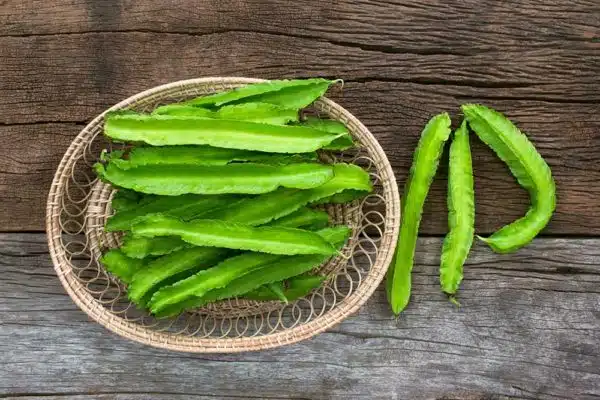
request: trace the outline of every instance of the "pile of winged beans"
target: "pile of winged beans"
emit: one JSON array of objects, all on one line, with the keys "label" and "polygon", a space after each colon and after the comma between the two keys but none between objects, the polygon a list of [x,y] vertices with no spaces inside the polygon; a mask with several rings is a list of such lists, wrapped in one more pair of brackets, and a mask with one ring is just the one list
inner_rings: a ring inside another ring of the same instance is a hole
[{"label": "pile of winged beans", "polygon": [[[101,259],[106,269],[126,284],[129,299],[159,317],[168,317],[221,300],[238,297],[262,301],[271,300],[286,302],[305,296],[323,283],[326,277],[314,273],[316,268],[340,251],[352,232],[348,226],[330,226],[327,213],[314,207],[319,204],[350,202],[373,191],[368,173],[358,166],[343,163],[325,164],[318,161],[317,152],[346,150],[355,145],[346,127],[337,121],[302,115],[302,110],[324,94],[336,81],[321,79],[267,81],[159,107],[149,115],[125,110],[107,114],[104,134],[113,141],[127,143],[126,150],[104,153],[95,169],[100,178],[118,189],[111,202],[115,214],[108,219],[105,230],[125,232],[120,248],[108,250]],[[443,244],[440,266],[441,289],[453,300],[463,276],[463,267],[473,242],[475,213],[472,164],[469,142],[469,128],[506,163],[520,185],[530,193],[532,203],[526,215],[482,240],[498,253],[512,252],[529,243],[548,223],[556,205],[555,185],[548,166],[525,135],[503,115],[485,106],[469,104],[461,106],[465,119],[453,135],[450,148],[448,190],[449,230]],[[404,192],[399,239],[394,260],[388,272],[387,291],[392,311],[397,315],[409,304],[414,253],[423,206],[444,147],[451,134],[449,115],[445,113],[433,117],[423,129]]]},{"label": "pile of winged beans", "polygon": [[106,114],[104,133],[111,141],[125,143],[124,150],[104,152],[94,168],[100,178],[117,188],[111,204],[115,213],[107,221],[105,230],[124,233],[121,247],[106,251],[100,259],[106,269],[126,284],[129,299],[158,317],[167,317],[217,301],[236,297],[287,302],[307,295],[327,278],[314,272],[324,261],[339,253],[352,232],[348,226],[331,226],[327,213],[315,206],[320,204],[350,202],[372,192],[369,174],[358,166],[342,163],[327,164],[319,162],[316,152],[339,151],[351,148],[354,144],[347,128],[341,122],[308,116],[302,110],[324,94],[336,82],[323,79],[265,81],[157,108],[150,115],[127,110]]}]

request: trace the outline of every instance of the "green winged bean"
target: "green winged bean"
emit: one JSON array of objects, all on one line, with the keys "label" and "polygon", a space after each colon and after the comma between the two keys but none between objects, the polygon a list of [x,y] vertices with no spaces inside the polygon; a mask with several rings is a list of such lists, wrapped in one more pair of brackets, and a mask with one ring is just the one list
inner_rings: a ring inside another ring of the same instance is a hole
[{"label": "green winged bean", "polygon": [[111,163],[106,166],[98,162],[94,167],[99,177],[117,186],[131,189],[144,193],[172,196],[190,193],[197,194],[257,194],[270,192],[280,187],[307,189],[318,187],[334,177],[334,172],[331,166],[317,163],[298,163],[286,165],[272,165],[249,163],[230,164],[222,166],[203,166],[169,165],[145,166],[124,170]]},{"label": "green winged bean", "polygon": [[[283,288],[283,294],[288,301],[290,302],[306,296],[312,291],[317,288],[320,287],[327,277],[319,275],[301,275],[275,284]],[[244,297],[251,300],[264,301],[271,301],[280,299],[267,287],[263,286],[245,294]]]},{"label": "green winged bean", "polygon": [[281,227],[300,227],[312,230],[321,229],[325,227],[329,224],[329,215],[327,212],[320,210],[315,210],[304,206],[297,211],[288,215],[278,219],[275,221],[275,225]]},{"label": "green winged bean", "polygon": [[350,193],[353,199],[362,197],[372,191],[372,186],[369,175],[366,171],[355,165],[339,163],[332,166],[334,175],[332,179],[317,187],[306,190],[281,189],[252,198],[244,199],[225,210],[219,215],[219,219],[253,225],[261,225],[285,216],[308,204],[313,203],[340,193]]},{"label": "green winged bean", "polygon": [[219,119],[239,120],[278,125],[284,125],[288,123],[298,121],[299,116],[298,109],[286,108],[273,104],[265,103],[245,103],[226,106],[214,111],[185,104],[176,104],[159,107],[152,114],[178,116],[193,116],[206,118]]},{"label": "green winged bean", "polygon": [[[318,187],[306,190],[282,189],[251,198],[245,198],[222,209],[220,208],[201,217],[208,219],[219,219],[226,221],[256,226],[270,223],[274,220],[273,225],[277,225],[277,220],[288,215],[311,203],[336,202],[336,196],[342,196],[339,202],[351,201],[364,196],[372,191],[372,186],[369,175],[366,171],[356,165],[339,163],[333,165],[334,177],[329,181]],[[135,242],[142,242],[138,248],[152,248],[155,255],[158,246],[152,246],[151,242],[161,238],[135,238]],[[188,246],[180,238],[179,247]]]},{"label": "green winged bean", "polygon": [[300,125],[307,126],[334,134],[344,134],[329,144],[323,147],[324,150],[345,150],[354,147],[354,142],[346,126],[341,122],[334,120],[317,118],[319,117],[308,116],[305,120],[300,123]]},{"label": "green winged bean", "polygon": [[139,202],[141,198],[140,194],[134,191],[126,189],[119,189],[114,195],[111,202],[111,206],[114,210],[119,211],[123,211],[131,209],[137,207]]},{"label": "green winged bean", "polygon": [[100,258],[100,261],[108,271],[125,283],[130,283],[135,273],[143,267],[143,261],[138,259],[127,257],[120,249],[111,249]]},{"label": "green winged bean", "polygon": [[335,253],[335,248],[316,233],[302,229],[267,226],[263,227],[258,227],[219,220],[196,220],[185,222],[176,218],[156,215],[132,226],[132,231],[135,236],[147,237],[180,236],[184,241],[197,246],[206,246],[255,251],[276,254],[290,255],[301,254],[320,254],[331,255]]},{"label": "green winged bean", "polygon": [[130,234],[128,234],[123,237],[123,242],[120,250],[129,257],[141,259],[151,256],[155,256],[167,254],[189,246],[189,244],[183,241],[177,236],[168,236],[152,238],[141,237]]},{"label": "green winged bean", "polygon": [[286,304],[288,304],[288,299],[284,293],[283,287],[280,284],[280,282],[272,282],[274,283],[269,283],[265,285],[276,297],[277,299]]},{"label": "green winged bean", "polygon": [[212,266],[224,258],[228,252],[226,249],[207,247],[191,247],[178,250],[149,262],[145,266],[132,276],[128,290],[128,296],[130,300],[139,305],[143,306],[148,298],[158,286],[173,277],[179,276],[185,273],[186,275],[181,277],[182,279],[198,271]]},{"label": "green winged bean", "polygon": [[[273,164],[286,164],[312,161],[316,160],[316,153],[302,153],[295,155],[287,155],[275,153],[268,153],[245,150],[218,148],[207,146],[200,145],[196,146],[178,146],[144,147],[133,148],[129,153],[116,154],[116,157],[112,156],[105,157],[106,160],[123,170],[150,165],[185,165],[218,166],[226,165],[230,163],[246,161]],[[120,158],[124,154],[127,158]]]},{"label": "green winged bean", "polygon": [[[329,256],[319,255],[281,256],[270,254],[247,252],[235,257],[230,258],[212,268],[200,272],[184,280],[160,289],[153,295],[149,305],[152,312],[158,316],[162,317],[174,315],[186,309],[198,307],[211,301],[242,295],[263,285],[283,280],[306,272],[316,267],[327,260]],[[334,227],[323,229],[317,233],[336,248],[340,249],[351,233],[348,227]]]},{"label": "green winged bean", "polygon": [[332,133],[304,126],[284,126],[265,124],[246,121],[226,120],[217,120],[193,117],[157,115],[143,115],[118,114],[107,116],[104,128],[105,134],[112,139],[120,141],[142,142],[155,146],[180,145],[207,145],[232,149],[251,150],[280,153],[304,153],[318,150],[344,134],[338,133]]},{"label": "green winged bean", "polygon": [[197,98],[186,102],[185,104],[204,107],[220,107],[226,104],[256,102],[260,102],[278,105],[286,108],[299,109],[307,106],[323,95],[327,90],[331,84],[338,82],[319,78],[314,79],[294,80],[274,80],[251,84],[231,90]]},{"label": "green winged bean", "polygon": [[137,207],[118,212],[112,216],[108,218],[105,228],[108,232],[129,230],[135,222],[139,222],[148,216],[157,213],[180,218],[186,220],[199,217],[213,210],[233,204],[240,199],[236,196],[232,195],[214,195],[212,196],[189,194],[177,196],[157,196]]},{"label": "green winged bean", "polygon": [[397,315],[405,308],[409,301],[411,288],[411,275],[418,232],[424,202],[437,169],[444,145],[450,134],[450,119],[447,112],[434,117],[428,122],[423,131],[413,158],[413,162],[405,188],[401,215],[400,232],[394,260],[388,272],[388,282],[387,286],[389,302],[393,312]]},{"label": "green winged bean", "polygon": [[461,107],[470,126],[481,140],[489,146],[508,167],[517,180],[519,184],[527,190],[531,198],[531,205],[525,216],[503,227],[487,238],[480,238],[498,253],[507,253],[515,251],[529,243],[549,222],[556,206],[556,189],[550,168],[528,139],[512,122],[499,112],[481,105],[468,104]]},{"label": "green winged bean", "polygon": [[474,234],[475,204],[474,199],[473,176],[471,153],[469,143],[469,135],[466,121],[463,121],[459,129],[454,132],[450,148],[448,183],[448,218],[449,232],[445,238],[443,244],[440,268],[440,282],[442,290],[449,295],[455,294],[463,277],[463,267],[472,245]]},{"label": "green winged bean", "polygon": [[[134,275],[129,290],[129,296],[131,300],[141,305],[145,303],[144,299],[153,293],[153,289],[159,285],[179,277],[183,279],[200,270],[211,266],[222,260],[227,254],[231,254],[229,250],[207,247],[190,247],[172,253],[154,260],[147,264],[145,268]],[[274,222],[272,226],[285,226],[294,228],[303,226],[303,224],[311,226],[323,219],[321,214],[307,213],[302,209],[295,213],[303,218],[290,218],[286,220],[282,219]]]}]

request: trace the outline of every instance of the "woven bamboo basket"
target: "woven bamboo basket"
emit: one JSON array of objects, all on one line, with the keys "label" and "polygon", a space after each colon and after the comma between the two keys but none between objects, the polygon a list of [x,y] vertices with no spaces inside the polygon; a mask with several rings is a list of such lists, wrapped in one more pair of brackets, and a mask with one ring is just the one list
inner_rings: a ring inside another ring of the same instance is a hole
[{"label": "woven bamboo basket", "polygon": [[[382,280],[392,258],[398,234],[400,207],[398,190],[392,169],[381,147],[369,131],[353,115],[331,100],[323,97],[313,105],[313,112],[344,122],[359,145],[353,151],[324,156],[325,161],[344,161],[360,165],[370,173],[375,189],[368,197],[345,205],[325,206],[333,222],[347,224],[353,228],[353,235],[341,253],[320,267],[320,273],[329,276],[322,286],[307,296],[287,304],[276,302],[261,302],[238,299],[223,301],[171,319],[157,319],[128,301],[124,285],[106,271],[98,261],[102,250],[119,245],[120,236],[102,230],[107,217],[111,215],[110,203],[114,190],[97,179],[91,167],[98,159],[102,149],[114,147],[103,136],[104,113],[95,118],[73,141],[64,156],[55,175],[48,198],[46,225],[50,252],[57,275],[74,302],[90,317],[110,330],[124,337],[153,346],[180,351],[203,353],[253,351],[294,343],[317,334],[333,326],[357,311],[369,298]],[[108,110],[129,109],[149,112],[157,106],[261,81],[257,79],[228,77],[192,79],[159,86],[126,99]]]}]

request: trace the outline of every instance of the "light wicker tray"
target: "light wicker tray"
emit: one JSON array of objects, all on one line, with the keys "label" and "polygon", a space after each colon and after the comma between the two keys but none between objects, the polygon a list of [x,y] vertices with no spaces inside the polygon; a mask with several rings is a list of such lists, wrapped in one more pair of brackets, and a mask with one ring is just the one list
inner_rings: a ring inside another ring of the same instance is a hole
[{"label": "light wicker tray", "polygon": [[[347,126],[358,143],[357,149],[327,157],[326,161],[341,161],[355,163],[368,170],[375,187],[375,192],[363,199],[346,205],[326,206],[333,222],[347,224],[353,228],[353,236],[340,255],[320,266],[320,272],[330,276],[322,286],[306,297],[285,305],[278,302],[258,302],[239,299],[220,302],[173,319],[159,320],[128,302],[124,285],[104,270],[98,259],[102,249],[118,246],[120,238],[115,234],[104,232],[103,227],[107,217],[111,215],[110,200],[113,194],[112,187],[97,180],[91,168],[103,149],[113,146],[103,136],[104,113],[97,117],[81,131],[71,144],[58,167],[48,196],[46,225],[50,252],[56,272],[67,292],[81,309],[96,321],[117,334],[153,346],[187,352],[232,352],[260,350],[297,342],[315,335],[340,322],[364,304],[381,282],[392,258],[398,234],[400,207],[398,190],[392,169],[381,147],[373,136],[353,115],[331,100],[322,97],[313,107],[317,114],[339,120]],[[157,106],[260,81],[256,79],[228,77],[192,79],[156,87],[128,98],[110,109],[134,109],[138,111],[150,111]]]}]

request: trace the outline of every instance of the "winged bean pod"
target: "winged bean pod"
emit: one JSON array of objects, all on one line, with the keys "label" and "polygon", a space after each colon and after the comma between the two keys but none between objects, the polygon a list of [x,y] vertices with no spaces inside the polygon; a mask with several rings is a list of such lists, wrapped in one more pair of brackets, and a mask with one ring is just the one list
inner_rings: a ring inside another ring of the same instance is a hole
[{"label": "winged bean pod", "polygon": [[188,247],[190,248],[181,249],[149,262],[146,266],[133,275],[128,290],[128,296],[130,300],[139,305],[145,305],[147,297],[152,294],[154,289],[160,284],[183,273],[187,273],[182,279],[202,269],[210,267],[225,257],[228,251],[220,248],[202,247]]},{"label": "winged bean pod", "polygon": [[338,82],[317,78],[313,79],[295,80],[274,80],[247,85],[231,90],[197,98],[185,103],[194,106],[208,107],[215,106],[219,107],[227,104],[245,102],[262,102],[279,105],[288,108],[293,108],[297,109],[305,107],[313,102],[324,94],[331,84]]},{"label": "winged bean pod", "polygon": [[281,187],[308,189],[322,185],[333,177],[334,173],[331,166],[317,163],[301,163],[285,165],[270,165],[249,163],[231,164],[220,166],[198,166],[176,165],[143,166],[126,170],[121,169],[110,162],[106,167],[99,162],[94,167],[100,178],[115,185],[135,190],[139,192],[171,196],[175,196],[188,193],[201,194],[224,194],[228,193],[257,194],[269,192]]},{"label": "winged bean pod", "polygon": [[472,164],[468,130],[466,122],[464,120],[459,129],[455,131],[450,148],[448,183],[448,207],[449,213],[448,218],[449,232],[445,238],[443,244],[440,268],[440,281],[442,290],[446,293],[452,295],[456,293],[463,276],[463,267],[473,243],[475,211]]},{"label": "winged bean pod", "polygon": [[[302,275],[290,278],[284,282],[275,283],[284,287],[283,292],[289,303],[290,302],[306,296],[312,291],[320,286],[325,280],[327,276],[313,275]],[[271,301],[280,299],[267,287],[263,286],[245,294],[244,297],[251,300],[264,301]]]},{"label": "winged bean pod", "polygon": [[108,271],[125,283],[129,283],[134,275],[143,265],[143,261],[141,260],[128,257],[119,249],[111,249],[101,257],[100,261]]},{"label": "winged bean pod", "polygon": [[548,223],[554,211],[556,203],[556,193],[555,184],[549,167],[530,141],[516,126],[501,113],[481,105],[468,104],[461,107],[471,127],[481,140],[485,143],[505,162],[520,185],[524,187],[529,193],[532,203],[526,215],[510,224],[503,227],[487,238],[480,238],[485,242],[495,251],[501,253],[508,253],[516,250],[528,244]]},{"label": "winged bean pod", "polygon": [[286,255],[303,254],[320,254],[331,255],[335,253],[335,249],[319,235],[313,232],[294,228],[272,227],[257,227],[218,220],[196,220],[185,222],[175,218],[157,215],[133,225],[132,229],[133,235],[145,237],[170,236],[180,236],[184,241],[197,246],[210,246]]},{"label": "winged bean pod", "polygon": [[112,208],[117,211],[122,211],[131,209],[136,207],[141,198],[139,193],[126,189],[119,189],[112,198],[111,205]]},{"label": "winged bean pod", "polygon": [[281,153],[302,153],[315,151],[331,142],[342,135],[302,126],[283,126],[233,120],[217,120],[193,117],[157,115],[117,115],[108,115],[105,122],[104,131],[107,136],[119,141],[143,142],[155,146],[180,145],[207,145],[233,149],[252,150]]},{"label": "winged bean pod", "polygon": [[169,236],[150,238],[135,236],[131,234],[128,234],[123,237],[121,249],[122,252],[129,257],[139,259],[154,256],[163,255],[187,247],[191,246],[176,236]]},{"label": "winged bean pod", "polygon": [[388,273],[388,297],[393,312],[397,315],[405,308],[409,301],[411,288],[411,275],[418,232],[424,202],[437,169],[444,145],[450,134],[450,119],[447,112],[434,117],[428,122],[423,131],[413,158],[413,162],[405,188],[403,202],[399,238],[394,261]]},{"label": "winged bean pod", "polygon": [[308,126],[317,129],[332,133],[343,134],[343,136],[341,136],[322,148],[325,150],[345,150],[354,147],[354,142],[346,126],[339,121],[327,119],[323,119],[316,117],[308,116],[305,120],[301,122],[301,125]]},{"label": "winged bean pod", "polygon": [[[171,254],[156,259],[150,262],[133,276],[128,291],[130,299],[140,305],[145,303],[145,299],[151,295],[158,286],[179,278],[184,279],[201,269],[212,266],[223,259],[228,254],[232,253],[224,249],[205,247],[191,247],[171,253]],[[278,226],[299,227],[303,224],[312,225],[320,221],[323,216],[313,213],[308,214],[299,212],[296,214],[303,214],[303,218],[291,218],[285,221],[281,220],[275,221],[273,225],[281,224]]]},{"label": "winged bean pod", "polygon": [[286,108],[273,104],[265,103],[242,103],[223,107],[215,111],[210,110],[185,104],[176,104],[163,106],[156,109],[152,114],[178,116],[193,116],[216,119],[222,119],[239,120],[278,125],[284,125],[290,122],[298,121],[298,109]]},{"label": "winged bean pod", "polygon": [[[373,190],[368,173],[356,165],[339,163],[333,165],[334,176],[331,180],[320,186],[312,189],[304,190],[282,189],[251,198],[245,198],[224,209],[218,209],[203,216],[207,219],[220,219],[226,221],[256,226],[274,222],[273,226],[277,224],[277,220],[298,210],[307,204],[319,202],[334,202],[337,195],[342,195],[341,202],[351,201],[366,195]],[[152,245],[152,242],[162,238],[134,238],[135,249],[143,249],[136,252],[139,257],[148,256],[146,249],[152,249],[154,255],[158,249],[165,247],[158,245]],[[175,240],[169,245],[176,247],[176,238],[170,236],[169,240]],[[179,238],[179,248],[188,245]],[[168,254],[170,249],[165,249]]]},{"label": "winged bean pod", "polygon": [[157,196],[141,205],[137,207],[128,209],[123,211],[119,211],[108,219],[105,228],[108,232],[129,230],[134,223],[142,221],[146,217],[155,213],[162,213],[166,215],[180,218],[185,220],[194,218],[221,207],[232,204],[239,200],[238,196],[230,195],[218,195],[210,196],[189,194],[178,196]]},{"label": "winged bean pod", "polygon": [[[178,313],[186,309],[199,307],[207,302],[244,294],[266,284],[279,281],[301,274],[314,268],[330,257],[321,255],[295,256],[278,256],[273,254],[255,253],[248,252],[228,259],[214,267],[196,274],[184,280],[167,287],[162,288],[153,295],[150,304],[151,311],[158,316],[170,316]],[[325,240],[333,244],[336,248],[340,248],[350,235],[350,229],[346,227],[335,227],[322,229],[318,234]]]}]

